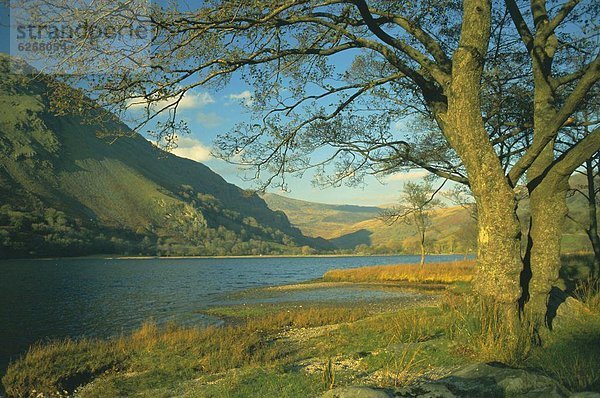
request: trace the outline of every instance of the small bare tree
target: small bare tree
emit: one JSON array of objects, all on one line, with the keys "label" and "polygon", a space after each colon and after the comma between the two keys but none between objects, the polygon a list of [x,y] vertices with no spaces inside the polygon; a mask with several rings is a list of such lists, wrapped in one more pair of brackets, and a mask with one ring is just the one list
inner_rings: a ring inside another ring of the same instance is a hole
[{"label": "small bare tree", "polygon": [[384,210],[381,215],[381,219],[389,225],[401,221],[414,227],[419,237],[421,258],[420,259],[420,267],[424,265],[426,252],[425,245],[426,233],[432,225],[431,218],[431,212],[442,205],[441,201],[435,198],[436,193],[440,190],[443,185],[435,190],[429,182],[419,183],[408,182],[404,184],[401,196],[401,203],[397,206]]}]

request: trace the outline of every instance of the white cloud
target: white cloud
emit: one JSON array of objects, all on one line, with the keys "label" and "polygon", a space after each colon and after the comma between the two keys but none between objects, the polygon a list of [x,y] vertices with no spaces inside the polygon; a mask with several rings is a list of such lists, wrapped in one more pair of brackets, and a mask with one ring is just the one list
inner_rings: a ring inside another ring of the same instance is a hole
[{"label": "white cloud", "polygon": [[414,170],[412,171],[395,173],[385,177],[385,182],[400,181],[406,181],[420,179],[430,174],[425,170]]},{"label": "white cloud", "polygon": [[248,90],[246,90],[242,92],[237,94],[230,94],[228,97],[229,99],[241,101],[243,105],[247,106],[248,107],[252,106],[254,103],[254,99],[252,93]]},{"label": "white cloud", "polygon": [[205,145],[200,141],[196,139],[188,137],[180,137],[177,142],[177,147],[172,151],[175,155],[193,160],[200,162],[203,162],[211,159],[211,153],[210,148]]},{"label": "white cloud", "polygon": [[214,112],[205,113],[203,112],[199,112],[196,117],[197,121],[201,124],[206,127],[216,127],[220,125],[223,121],[223,118],[218,114]]},{"label": "white cloud", "polygon": [[405,120],[398,120],[396,121],[395,121],[391,124],[390,129],[393,132],[398,133],[403,132],[405,131],[407,127],[406,122]]},{"label": "white cloud", "polygon": [[[202,107],[208,104],[215,103],[215,102],[214,98],[209,94],[211,93],[204,92],[203,93],[193,94],[192,94],[188,96],[192,102],[192,106],[195,107]],[[185,95],[184,97],[184,101],[186,99]]]},{"label": "white cloud", "polygon": [[[189,109],[195,109],[200,108],[215,102],[214,98],[207,92],[200,93],[186,92],[178,103],[178,110]],[[129,99],[127,103],[129,108],[136,109],[145,108],[148,104],[147,99],[140,97]],[[174,103],[178,100],[179,96],[175,96],[167,99],[163,99],[152,103],[151,105],[153,109],[161,109]]]}]

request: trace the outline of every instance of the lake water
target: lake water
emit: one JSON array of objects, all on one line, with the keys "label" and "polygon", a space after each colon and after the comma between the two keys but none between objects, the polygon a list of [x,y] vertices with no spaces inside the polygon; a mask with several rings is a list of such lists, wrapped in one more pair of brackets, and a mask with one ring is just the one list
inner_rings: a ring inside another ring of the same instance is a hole
[{"label": "lake water", "polygon": [[[234,294],[250,288],[299,282],[321,277],[327,270],[337,268],[351,268],[369,265],[418,262],[417,256],[371,256],[364,257],[224,258],[147,259],[94,259],[6,260],[0,261],[0,376],[4,372],[9,360],[24,352],[33,343],[57,338],[89,336],[106,337],[128,332],[138,327],[146,320],[153,319],[158,323],[173,321],[185,325],[215,323],[220,321],[197,312],[210,306],[239,303],[241,299]],[[299,293],[298,300],[359,300],[367,298],[381,298],[395,293],[378,292],[371,296],[365,291],[360,292],[350,289],[333,289],[324,296],[322,292],[311,296],[310,291]],[[429,256],[428,262],[453,261],[461,256]],[[270,302],[289,300],[291,296],[269,297]]]}]

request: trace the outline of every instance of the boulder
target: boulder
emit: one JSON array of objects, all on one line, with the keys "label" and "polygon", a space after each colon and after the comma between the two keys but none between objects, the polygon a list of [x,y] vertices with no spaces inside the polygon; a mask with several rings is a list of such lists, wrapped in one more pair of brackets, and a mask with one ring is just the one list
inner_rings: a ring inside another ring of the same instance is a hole
[{"label": "boulder", "polygon": [[570,396],[569,391],[550,377],[537,373],[521,369],[515,369],[499,364],[489,364],[479,363],[466,366],[446,377],[435,382],[444,385],[457,396],[482,397],[512,397],[535,398],[561,398]]},{"label": "boulder", "polygon": [[463,397],[476,398],[512,397],[517,398],[600,398],[600,395],[593,393],[584,393],[572,394],[558,382],[545,375],[522,369],[511,368],[501,364],[491,363],[479,363],[466,366],[439,380],[427,381],[418,384],[392,390],[375,389],[366,387],[347,387],[337,388],[324,394],[322,398],[387,398],[391,397],[420,398],[459,398]]}]

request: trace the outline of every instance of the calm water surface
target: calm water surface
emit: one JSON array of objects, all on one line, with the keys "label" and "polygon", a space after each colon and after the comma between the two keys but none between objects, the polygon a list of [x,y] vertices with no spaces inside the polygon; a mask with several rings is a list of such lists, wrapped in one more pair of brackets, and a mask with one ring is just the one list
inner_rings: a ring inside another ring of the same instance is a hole
[{"label": "calm water surface", "polygon": [[[3,373],[9,360],[21,354],[33,343],[56,338],[89,336],[106,337],[131,331],[150,318],[159,323],[174,321],[180,324],[197,324],[218,323],[216,319],[197,312],[210,306],[237,302],[228,295],[250,288],[299,282],[320,277],[329,269],[398,263],[418,263],[418,256],[374,256],[367,257],[226,258],[174,259],[68,259],[46,260],[0,260],[0,375]],[[314,300],[360,300],[369,294],[344,289],[334,289],[325,295],[315,293]],[[452,261],[460,256],[430,256],[427,261]],[[311,300],[311,294],[303,293],[302,300]]]}]

